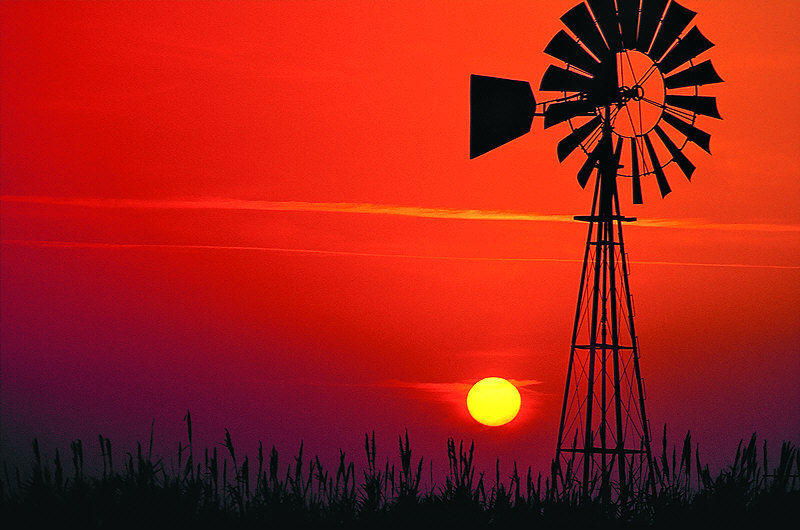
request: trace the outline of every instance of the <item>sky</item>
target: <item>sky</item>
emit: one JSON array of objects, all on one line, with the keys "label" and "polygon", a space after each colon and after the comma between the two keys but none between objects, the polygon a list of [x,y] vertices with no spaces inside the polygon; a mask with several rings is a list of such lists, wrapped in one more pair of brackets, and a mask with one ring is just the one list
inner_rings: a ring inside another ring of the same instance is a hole
[{"label": "sky", "polygon": [[[363,435],[374,431],[380,458],[397,458],[397,437],[407,429],[414,453],[438,470],[446,469],[446,439],[475,441],[477,463],[547,470],[553,457],[587,227],[571,217],[589,213],[592,197],[574,179],[584,159],[574,154],[559,164],[555,145],[570,131],[566,123],[546,130],[535,117],[531,133],[474,160],[469,159],[469,77],[472,73],[530,81],[538,101],[541,75],[553,60],[542,52],[574,0],[560,1],[24,2],[0,2],[0,421],[3,456],[15,462],[35,436],[50,451],[80,437],[89,445],[102,433],[121,450],[148,438],[153,424],[157,448],[171,456],[185,437],[184,414],[191,410],[196,445],[218,445],[227,427],[240,451],[254,453],[259,440],[277,447],[286,465],[303,440],[305,452],[333,462],[342,448],[355,462],[363,461]],[[725,83],[701,87],[701,94],[716,96],[723,121],[700,116],[697,125],[711,134],[711,156],[690,143],[684,151],[697,167],[691,183],[679,174],[668,174],[673,192],[662,200],[653,181],[644,183],[644,205],[632,205],[628,189],[622,189],[622,212],[639,220],[624,227],[649,417],[657,440],[665,423],[674,443],[690,430],[704,458],[715,466],[731,460],[739,440],[755,432],[776,450],[781,440],[800,442],[800,152],[800,44],[795,27],[800,5],[794,1],[683,0],[698,15],[693,22],[716,46],[706,53]],[[505,427],[484,427],[469,417],[465,399],[471,384],[489,375],[511,379],[523,394],[520,415]]]}]

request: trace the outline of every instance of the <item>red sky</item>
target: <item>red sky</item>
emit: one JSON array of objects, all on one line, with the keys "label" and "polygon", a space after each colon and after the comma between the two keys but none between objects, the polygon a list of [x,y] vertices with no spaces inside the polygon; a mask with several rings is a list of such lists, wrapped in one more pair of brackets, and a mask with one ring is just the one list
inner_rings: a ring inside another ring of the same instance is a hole
[{"label": "red sky", "polygon": [[[562,26],[559,19],[576,1],[516,2],[4,2],[0,3],[1,362],[2,443],[9,455],[37,436],[51,448],[103,434],[122,446],[145,439],[155,418],[157,439],[171,452],[183,435],[181,417],[190,408],[198,440],[207,445],[222,441],[225,426],[248,453],[262,440],[289,458],[303,439],[309,452],[333,459],[341,448],[359,460],[363,434],[374,429],[381,454],[395,456],[396,436],[408,428],[414,452],[445,466],[445,438],[475,440],[480,463],[512,462],[546,471],[554,449],[586,228],[570,216],[588,213],[591,197],[574,180],[582,159],[575,154],[559,165],[555,148],[568,126],[544,130],[538,117],[530,134],[477,159],[468,160],[470,73],[529,80],[535,91],[550,59],[541,51]],[[656,435],[665,422],[676,439],[691,429],[709,460],[727,461],[740,437],[800,440],[800,178],[800,43],[796,30],[800,4],[792,0],[757,4],[742,0],[685,0],[702,32],[717,45],[706,54],[726,83],[704,87],[701,93],[716,96],[723,121],[700,117],[697,125],[711,133],[712,157],[692,144],[685,151],[697,167],[691,183],[671,173],[672,194],[662,201],[653,182],[645,184],[645,205],[633,205],[623,191],[623,212],[641,220],[625,227],[649,415]],[[468,417],[464,401],[469,384],[489,375],[510,378],[522,386],[523,404],[519,418],[505,427],[483,428]]]}]

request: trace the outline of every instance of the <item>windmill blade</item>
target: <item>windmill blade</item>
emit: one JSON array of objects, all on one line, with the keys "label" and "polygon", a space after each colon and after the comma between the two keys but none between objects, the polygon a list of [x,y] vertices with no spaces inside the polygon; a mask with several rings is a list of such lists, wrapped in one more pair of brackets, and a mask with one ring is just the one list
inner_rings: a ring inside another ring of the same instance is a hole
[{"label": "windmill blade", "polygon": [[614,179],[615,186],[616,188],[616,178],[618,174],[620,167],[620,162],[622,153],[623,143],[623,137],[619,135],[617,142],[614,152],[613,157]]},{"label": "windmill blade", "polygon": [[630,140],[631,145],[632,169],[632,186],[633,204],[643,204],[641,185],[641,179],[639,169],[639,162],[638,158],[636,137],[631,137]]},{"label": "windmill blade", "polygon": [[550,42],[545,49],[545,53],[587,72],[594,75],[598,70],[600,65],[585,49],[568,35],[564,30],[560,30]]},{"label": "windmill blade", "polygon": [[686,137],[690,141],[694,143],[710,154],[710,136],[711,135],[689,123],[684,121],[665,111],[662,116],[663,120],[669,124]]},{"label": "windmill blade", "polygon": [[584,188],[597,164],[599,157],[600,149],[600,145],[598,144],[589,156],[582,166],[577,175],[577,179],[581,187]]},{"label": "windmill blade", "polygon": [[649,50],[657,28],[669,0],[651,0],[653,1],[644,2],[641,7],[641,15],[638,32],[636,49],[641,52],[646,54]]},{"label": "windmill blade", "polygon": [[559,142],[557,148],[557,152],[560,163],[579,146],[600,124],[602,117],[599,115],[594,118],[571,133]]},{"label": "windmill blade", "polygon": [[680,168],[689,181],[691,181],[691,177],[696,168],[688,159],[681,150],[657,124],[654,129],[657,134],[671,155],[673,160]]},{"label": "windmill blade", "polygon": [[472,74],[470,80],[470,159],[474,158],[500,146],[530,131],[536,105],[532,90],[528,82]]},{"label": "windmill blade", "polygon": [[614,0],[587,0],[590,8],[596,19],[602,34],[611,51],[616,52],[621,51],[622,47],[622,42],[619,25]]},{"label": "windmill blade", "polygon": [[589,91],[592,87],[593,82],[591,78],[585,76],[574,71],[565,69],[554,65],[550,65],[543,76],[540,86],[540,90],[545,91],[584,92]]},{"label": "windmill blade", "polygon": [[682,6],[673,0],[670,4],[668,8],[648,55],[655,62],[661,59],[664,54],[672,45],[687,26],[696,15],[696,13]]},{"label": "windmill blade", "polygon": [[602,61],[608,55],[609,51],[588,9],[584,3],[580,3],[571,9],[561,17],[561,20],[595,56]]},{"label": "windmill blade", "polygon": [[640,0],[617,0],[622,38],[623,44],[626,49],[635,49],[638,26]]},{"label": "windmill blade", "polygon": [[714,46],[695,26],[668,52],[658,64],[659,68],[664,76],[696,56]]},{"label": "windmill blade", "polygon": [[681,108],[698,114],[720,119],[722,119],[717,108],[715,97],[688,95],[665,95],[665,105]]},{"label": "windmill blade", "polygon": [[580,115],[592,115],[596,112],[593,104],[585,100],[579,100],[549,104],[544,113],[544,128],[546,129],[552,126]]},{"label": "windmill blade", "polygon": [[664,81],[665,87],[669,89],[718,83],[723,81],[716,72],[713,67],[710,60],[708,60],[667,77]]},{"label": "windmill blade", "polygon": [[615,148],[614,155],[614,160],[615,172],[620,168],[620,163],[622,151],[623,143],[623,138],[621,135],[618,139],[617,144]]},{"label": "windmill blade", "polygon": [[643,136],[650,158],[662,198],[671,192],[671,189],[658,159],[657,155],[648,135]]}]

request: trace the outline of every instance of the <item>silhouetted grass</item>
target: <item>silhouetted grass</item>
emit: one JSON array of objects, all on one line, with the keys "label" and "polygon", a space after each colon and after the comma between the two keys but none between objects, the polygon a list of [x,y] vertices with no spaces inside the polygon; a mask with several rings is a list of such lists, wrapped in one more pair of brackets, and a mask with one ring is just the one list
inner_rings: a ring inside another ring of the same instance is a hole
[{"label": "silhouetted grass", "polygon": [[[0,522],[18,527],[85,528],[406,528],[410,526],[457,528],[770,528],[800,520],[800,460],[796,446],[784,441],[776,467],[768,468],[766,442],[760,452],[756,437],[739,444],[732,464],[714,476],[703,463],[687,432],[680,452],[668,450],[665,427],[655,472],[656,494],[643,493],[621,506],[595,497],[587,499],[555,487],[551,478],[528,471],[520,476],[515,462],[511,477],[501,477],[498,460],[493,478],[477,472],[473,462],[474,446],[447,440],[448,473],[441,484],[421,489],[423,458],[414,459],[407,433],[399,438],[399,464],[377,461],[374,434],[365,436],[366,467],[359,473],[341,450],[336,468],[326,469],[317,457],[306,457],[302,444],[296,457],[282,465],[274,446],[267,454],[260,442],[255,460],[237,453],[227,428],[220,452],[216,447],[196,453],[192,443],[191,415],[186,415],[188,445],[178,444],[177,466],[167,470],[163,459],[153,455],[153,433],[145,450],[140,443],[119,462],[113,461],[111,440],[98,436],[103,474],[86,476],[82,441],[72,442],[70,462],[65,463],[57,449],[51,462],[42,456],[37,440],[33,440],[33,463],[27,475],[5,469],[0,484]],[[647,491],[641,484],[633,490]]]}]

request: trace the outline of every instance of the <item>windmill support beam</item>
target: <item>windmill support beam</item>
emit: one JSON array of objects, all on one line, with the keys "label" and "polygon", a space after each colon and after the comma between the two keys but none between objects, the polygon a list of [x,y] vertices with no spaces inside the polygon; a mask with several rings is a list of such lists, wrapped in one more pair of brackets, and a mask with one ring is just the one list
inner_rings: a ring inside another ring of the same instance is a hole
[{"label": "windmill support beam", "polygon": [[565,492],[579,490],[585,500],[597,493],[605,500],[624,504],[642,484],[650,492],[654,486],[650,438],[639,366],[639,359],[622,234],[622,224],[636,219],[620,215],[616,184],[618,159],[612,147],[609,107],[605,112],[592,212],[590,216],[575,216],[576,220],[589,223],[577,304],[559,432],[555,466],[560,486]]},{"label": "windmill support beam", "polygon": [[619,215],[606,216],[604,217],[591,215],[589,216],[582,216],[578,215],[573,217],[574,220],[579,221],[594,223],[603,220],[603,221],[608,220],[624,222],[634,222],[638,219],[634,217],[627,217]]}]

